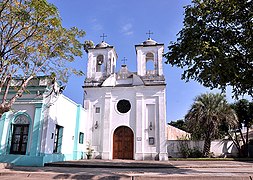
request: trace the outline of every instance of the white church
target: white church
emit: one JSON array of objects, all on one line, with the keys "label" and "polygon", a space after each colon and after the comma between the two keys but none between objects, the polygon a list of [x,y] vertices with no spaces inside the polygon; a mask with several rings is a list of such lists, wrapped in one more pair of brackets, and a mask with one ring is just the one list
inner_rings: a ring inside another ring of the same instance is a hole
[{"label": "white church", "polygon": [[[95,46],[88,49],[88,57],[86,78],[83,85],[84,93],[84,100],[83,105],[79,105],[72,101],[61,93],[62,88],[56,83],[51,81],[46,77],[39,77],[35,79],[29,84],[28,89],[30,93],[24,94],[15,104],[12,111],[4,114],[0,121],[0,162],[9,162],[15,165],[38,166],[42,166],[46,163],[58,161],[71,160],[86,159],[90,153],[91,158],[104,159],[122,159],[145,160],[168,160],[167,147],[166,106],[166,85],[163,73],[163,60],[164,44],[159,43],[149,38],[139,45],[135,45],[137,66],[137,72],[130,72],[124,63],[118,72],[115,72],[117,59],[117,54],[114,47],[103,41]],[[151,69],[147,64],[150,63],[153,65]],[[18,79],[13,84],[18,83]]]}]

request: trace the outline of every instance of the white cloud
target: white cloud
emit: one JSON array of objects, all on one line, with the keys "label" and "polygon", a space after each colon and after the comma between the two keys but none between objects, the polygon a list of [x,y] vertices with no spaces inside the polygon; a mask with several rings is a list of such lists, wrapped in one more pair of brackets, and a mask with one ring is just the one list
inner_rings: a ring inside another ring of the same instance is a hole
[{"label": "white cloud", "polygon": [[102,31],[103,30],[103,26],[100,24],[96,18],[95,18],[91,20],[92,24],[92,29],[95,31]]},{"label": "white cloud", "polygon": [[128,23],[124,25],[121,27],[121,32],[125,35],[132,35],[133,33],[132,27],[133,27],[131,23]]}]

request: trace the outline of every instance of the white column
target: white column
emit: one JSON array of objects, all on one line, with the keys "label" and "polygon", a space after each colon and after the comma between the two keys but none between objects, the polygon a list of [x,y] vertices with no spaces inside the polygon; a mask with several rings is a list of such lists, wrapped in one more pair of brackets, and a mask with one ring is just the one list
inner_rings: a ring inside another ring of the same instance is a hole
[{"label": "white column", "polygon": [[166,145],[167,145],[167,141],[166,136],[167,136],[166,129],[167,131],[166,124],[166,104],[165,91],[165,87],[161,93],[159,93],[159,126],[159,160],[168,160],[167,150]]},{"label": "white column", "polygon": [[112,159],[112,150],[111,146],[112,142],[111,142],[113,138],[110,135],[111,127],[110,129],[111,119],[111,92],[107,92],[105,95],[104,112],[102,131],[103,131],[101,139],[102,139],[102,159]]},{"label": "white column", "polygon": [[143,94],[141,93],[136,93],[136,125],[135,144],[135,152],[134,159],[137,160],[143,160],[144,157],[143,156],[144,139],[144,128],[145,130],[144,123],[144,118],[143,114],[144,114],[143,98]]}]

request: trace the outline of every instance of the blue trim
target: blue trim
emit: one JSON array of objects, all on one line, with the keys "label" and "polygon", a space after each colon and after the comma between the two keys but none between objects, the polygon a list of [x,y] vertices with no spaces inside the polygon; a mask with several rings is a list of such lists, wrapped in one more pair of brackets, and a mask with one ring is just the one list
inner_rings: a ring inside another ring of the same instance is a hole
[{"label": "blue trim", "polygon": [[45,165],[43,163],[43,156],[35,156],[23,155],[19,155],[10,154],[6,155],[0,156],[0,162],[11,163],[15,165],[16,166],[41,166]]},{"label": "blue trim", "polygon": [[75,133],[74,143],[73,150],[73,159],[76,160],[77,160],[78,152],[77,153],[78,149],[78,144],[79,134],[80,118],[81,105],[80,104],[78,105],[77,106],[76,120]]},{"label": "blue trim", "polygon": [[9,112],[7,112],[3,114],[0,120],[0,154],[4,154],[5,152],[6,143],[5,141],[3,147],[2,145],[2,138],[4,130],[4,124],[7,117],[7,113]]},{"label": "blue trim", "polygon": [[33,157],[34,156],[39,155],[40,147],[41,134],[42,116],[41,118],[42,110],[42,103],[38,104],[35,104],[34,122],[33,125],[32,135],[32,139],[30,153]]},{"label": "blue trim", "polygon": [[44,163],[57,162],[67,160],[65,159],[65,155],[63,154],[57,153],[53,153],[55,154],[43,154],[44,157],[43,161],[43,165]]}]

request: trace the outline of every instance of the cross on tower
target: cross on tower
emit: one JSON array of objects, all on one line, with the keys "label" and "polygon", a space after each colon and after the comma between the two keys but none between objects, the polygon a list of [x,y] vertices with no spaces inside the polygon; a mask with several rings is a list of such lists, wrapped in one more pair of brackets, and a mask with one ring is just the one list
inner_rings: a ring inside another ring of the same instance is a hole
[{"label": "cross on tower", "polygon": [[103,35],[99,37],[102,37],[103,40],[101,41],[104,41],[104,38],[108,36],[103,33]]},{"label": "cross on tower", "polygon": [[127,60],[125,57],[124,57],[121,61],[123,62],[124,65]]},{"label": "cross on tower", "polygon": [[145,34],[148,34],[149,36],[150,39],[150,35],[154,33],[149,30],[149,32]]}]

